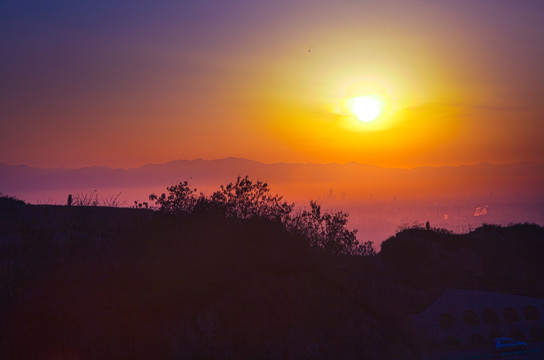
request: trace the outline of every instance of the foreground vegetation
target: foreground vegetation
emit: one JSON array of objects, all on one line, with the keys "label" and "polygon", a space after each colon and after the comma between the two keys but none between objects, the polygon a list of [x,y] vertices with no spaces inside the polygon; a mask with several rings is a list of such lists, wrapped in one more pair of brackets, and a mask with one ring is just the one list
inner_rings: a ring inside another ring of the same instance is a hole
[{"label": "foreground vegetation", "polygon": [[345,215],[323,213],[316,203],[307,211],[297,213],[277,196],[271,195],[264,183],[240,178],[208,197],[199,194],[184,182],[169,188],[165,195],[153,196],[157,210],[77,206],[32,206],[8,197],[0,198],[0,357],[8,359],[60,358],[73,359],[175,359],[207,358],[334,359],[411,359],[419,356],[407,323],[408,316],[422,310],[436,298],[444,288],[472,288],[544,297],[543,271],[544,229],[535,225],[485,226],[465,235],[449,234],[439,230],[408,229],[385,241],[379,254],[362,250],[357,242],[336,242],[332,234],[344,234],[349,238]]},{"label": "foreground vegetation", "polygon": [[310,201],[310,209],[294,212],[294,204],[283,201],[281,196],[272,194],[267,183],[252,180],[247,176],[239,178],[225,186],[221,186],[219,190],[208,196],[201,193],[197,195],[197,189],[191,188],[186,180],[168,188],[168,193],[164,193],[159,196],[152,193],[149,197],[151,201],[155,201],[160,212],[172,215],[188,215],[201,212],[218,213],[230,218],[245,219],[258,218],[280,223],[285,229],[306,239],[312,247],[335,255],[373,255],[374,251],[371,242],[359,243],[356,237],[357,230],[349,230],[347,226],[348,220],[348,214],[341,211],[330,213],[322,211],[321,206],[314,201]]}]

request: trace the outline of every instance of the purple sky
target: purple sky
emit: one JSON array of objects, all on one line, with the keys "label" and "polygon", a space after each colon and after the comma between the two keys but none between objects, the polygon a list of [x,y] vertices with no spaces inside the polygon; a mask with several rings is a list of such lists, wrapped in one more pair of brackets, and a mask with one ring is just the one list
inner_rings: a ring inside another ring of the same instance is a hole
[{"label": "purple sky", "polygon": [[[52,1],[4,1],[0,6],[1,71],[0,92],[0,162],[48,167],[100,165],[128,167],[183,158],[217,158],[237,156],[268,162],[359,162],[385,166],[449,165],[485,162],[544,161],[544,2],[539,0],[447,1],[432,0],[362,1],[93,1]],[[376,131],[357,130],[332,109],[347,87],[364,81],[385,84],[392,106],[390,123]]]}]

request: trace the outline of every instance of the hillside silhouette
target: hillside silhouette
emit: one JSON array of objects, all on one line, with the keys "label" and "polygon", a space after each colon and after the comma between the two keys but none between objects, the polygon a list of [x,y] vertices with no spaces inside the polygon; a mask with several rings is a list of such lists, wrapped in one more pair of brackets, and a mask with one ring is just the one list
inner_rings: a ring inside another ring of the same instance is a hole
[{"label": "hillside silhouette", "polygon": [[544,271],[544,263],[542,259],[544,252],[544,228],[533,224],[516,224],[506,227],[491,225],[484,225],[467,234],[455,234],[439,229],[430,231],[420,228],[404,230],[382,243],[380,257],[386,269],[415,288],[425,288],[436,287],[474,289],[539,297],[544,297],[544,279],[541,275]]},{"label": "hillside silhouette", "polygon": [[351,213],[351,226],[367,230],[357,238],[362,241],[373,241],[376,245],[393,234],[399,225],[420,223],[429,220],[434,225],[462,233],[467,232],[485,223],[506,225],[511,223],[528,222],[544,225],[544,195],[541,185],[544,181],[544,164],[537,163],[493,164],[478,164],[466,166],[418,167],[409,169],[385,168],[355,163],[306,164],[284,163],[267,164],[245,159],[227,158],[214,160],[181,160],[126,169],[118,169],[103,167],[41,169],[33,167],[0,164],[0,188],[3,192],[16,195],[28,202],[43,204],[64,204],[69,193],[75,195],[93,194],[103,203],[116,195],[118,204],[130,206],[135,201],[142,203],[147,201],[147,194],[160,191],[183,178],[198,186],[199,190],[208,193],[239,175],[248,174],[254,178],[265,179],[275,190],[298,205],[305,204],[311,199],[320,200],[322,207],[329,209],[339,209]]},{"label": "hillside silhouette", "polygon": [[187,211],[175,211],[77,206],[29,205],[7,196],[0,199],[1,331],[0,357],[8,359],[42,358],[95,359],[198,359],[202,358],[329,359],[413,359],[419,356],[406,319],[425,308],[446,288],[472,288],[544,297],[541,275],[544,250],[544,229],[536,225],[484,226],[464,235],[455,235],[439,229],[406,229],[384,242],[380,254],[343,255],[316,244],[306,232],[294,231],[276,218],[260,213],[251,216],[229,213],[233,208],[204,203]]}]

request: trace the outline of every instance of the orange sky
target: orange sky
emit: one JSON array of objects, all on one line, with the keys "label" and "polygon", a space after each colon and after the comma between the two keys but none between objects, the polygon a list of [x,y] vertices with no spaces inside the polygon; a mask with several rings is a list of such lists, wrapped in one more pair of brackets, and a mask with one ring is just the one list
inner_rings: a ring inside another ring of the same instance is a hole
[{"label": "orange sky", "polygon": [[[130,167],[179,159],[241,157],[267,162],[356,162],[395,167],[471,164],[481,162],[508,163],[520,161],[544,161],[544,24],[544,4],[533,0],[480,2],[468,1],[275,1],[234,1],[201,1],[190,4],[161,1],[151,3],[98,1],[88,5],[59,1],[3,5],[1,26],[3,54],[0,58],[4,80],[0,85],[0,162],[47,167],[100,165]],[[388,99],[388,113],[367,126],[338,111],[339,101],[360,86],[374,88]]]}]

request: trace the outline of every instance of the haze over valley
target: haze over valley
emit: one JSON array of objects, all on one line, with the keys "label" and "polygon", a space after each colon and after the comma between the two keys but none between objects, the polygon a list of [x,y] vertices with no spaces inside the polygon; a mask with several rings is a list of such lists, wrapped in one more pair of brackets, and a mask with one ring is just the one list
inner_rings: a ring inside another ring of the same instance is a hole
[{"label": "haze over valley", "polygon": [[31,167],[0,164],[0,187],[5,194],[14,195],[29,203],[40,204],[66,204],[67,195],[90,195],[94,193],[102,204],[108,198],[116,197],[116,206],[132,207],[136,203],[150,203],[147,196],[152,193],[159,194],[166,191],[166,187],[185,180],[199,191],[209,194],[239,177],[245,175],[268,182],[272,191],[301,207],[307,206],[310,200],[316,200],[326,208],[345,211],[350,214],[349,226],[359,230],[358,237],[360,241],[372,240],[377,245],[400,229],[424,224],[428,220],[433,227],[443,228],[459,233],[465,233],[485,223],[507,225],[511,223],[526,222],[544,225],[544,165],[537,163],[520,163],[504,165],[487,164],[453,167],[418,167],[409,169],[385,168],[354,163],[340,164],[299,164],[279,163],[267,164],[241,158],[226,158],[217,160],[181,160],[127,169],[101,167],[44,169]]}]

